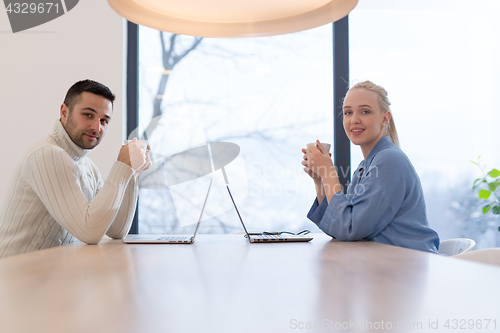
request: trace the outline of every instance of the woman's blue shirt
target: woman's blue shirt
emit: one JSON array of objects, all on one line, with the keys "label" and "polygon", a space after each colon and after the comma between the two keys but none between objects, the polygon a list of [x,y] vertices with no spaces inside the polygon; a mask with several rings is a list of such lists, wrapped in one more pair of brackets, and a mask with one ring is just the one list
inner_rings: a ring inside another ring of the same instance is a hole
[{"label": "woman's blue shirt", "polygon": [[439,246],[439,238],[437,233],[428,226],[423,192],[419,178],[413,166],[405,153],[391,142],[389,137],[385,136],[380,139],[365,160],[361,162],[353,176],[353,181],[349,184],[346,195],[340,191],[332,197],[329,204],[325,198],[320,205],[316,199],[307,216],[311,220],[317,224],[319,228],[332,237],[344,241],[369,240],[387,244],[436,253]]}]

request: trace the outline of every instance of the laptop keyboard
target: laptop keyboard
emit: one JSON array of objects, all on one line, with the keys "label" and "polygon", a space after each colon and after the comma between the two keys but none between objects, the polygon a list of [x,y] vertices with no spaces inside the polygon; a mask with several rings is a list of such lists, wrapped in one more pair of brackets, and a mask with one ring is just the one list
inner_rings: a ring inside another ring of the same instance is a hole
[{"label": "laptop keyboard", "polygon": [[176,236],[163,236],[165,237],[160,237],[159,240],[168,241],[174,241],[178,242],[185,241],[189,241],[190,239],[190,237]]},{"label": "laptop keyboard", "polygon": [[251,238],[256,239],[282,239],[284,238],[279,235],[252,235]]}]

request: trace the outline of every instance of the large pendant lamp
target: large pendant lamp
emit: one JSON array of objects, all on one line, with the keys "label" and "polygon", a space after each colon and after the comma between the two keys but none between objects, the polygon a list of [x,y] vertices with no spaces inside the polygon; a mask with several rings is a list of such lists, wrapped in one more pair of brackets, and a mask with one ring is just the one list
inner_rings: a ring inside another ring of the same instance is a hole
[{"label": "large pendant lamp", "polygon": [[358,0],[107,0],[112,8],[120,15],[134,23],[160,30],[180,34],[207,37],[253,37],[277,35],[305,30],[320,26],[340,19],[348,14],[356,5]]}]

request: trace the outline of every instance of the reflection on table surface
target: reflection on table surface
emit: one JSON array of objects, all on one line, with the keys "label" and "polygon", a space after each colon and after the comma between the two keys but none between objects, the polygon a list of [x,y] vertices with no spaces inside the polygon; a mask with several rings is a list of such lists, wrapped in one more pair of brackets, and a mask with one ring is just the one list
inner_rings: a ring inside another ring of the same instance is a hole
[{"label": "reflection on table surface", "polygon": [[411,324],[420,332],[436,332],[435,323],[443,330],[446,320],[483,320],[481,332],[493,330],[493,322],[485,329],[485,319],[496,320],[496,328],[500,330],[500,268],[372,242],[339,242],[321,234],[316,234],[310,243],[267,244],[250,244],[240,235],[198,235],[194,245],[128,245],[116,240],[107,240],[96,246],[71,245],[0,259],[0,321],[4,332],[246,332],[325,331],[338,329],[348,331],[379,331],[390,328],[401,332]]}]

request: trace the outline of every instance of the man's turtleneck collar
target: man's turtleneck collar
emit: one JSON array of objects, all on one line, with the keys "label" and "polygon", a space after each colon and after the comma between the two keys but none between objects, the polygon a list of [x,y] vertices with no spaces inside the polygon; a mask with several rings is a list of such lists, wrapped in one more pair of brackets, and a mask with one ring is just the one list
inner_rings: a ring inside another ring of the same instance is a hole
[{"label": "man's turtleneck collar", "polygon": [[58,145],[69,154],[72,159],[77,162],[87,155],[92,149],[84,149],[78,146],[73,142],[68,134],[65,129],[60,120],[57,120],[53,132],[49,135],[54,138]]}]

